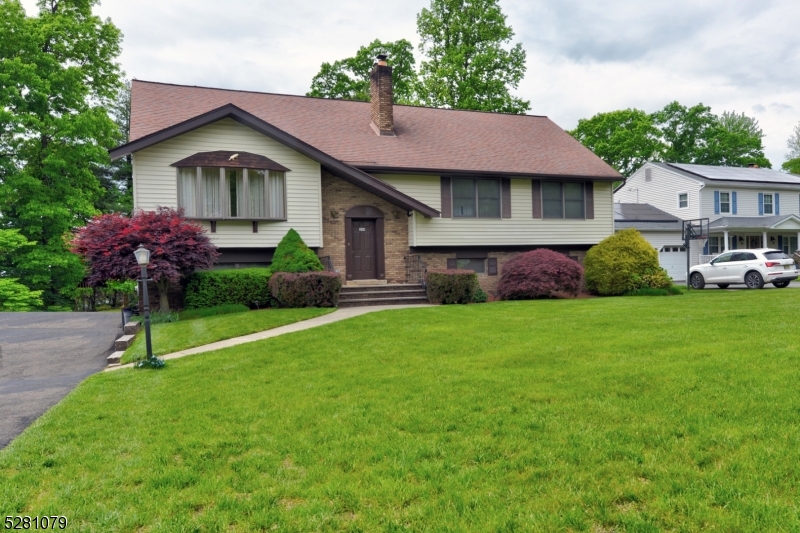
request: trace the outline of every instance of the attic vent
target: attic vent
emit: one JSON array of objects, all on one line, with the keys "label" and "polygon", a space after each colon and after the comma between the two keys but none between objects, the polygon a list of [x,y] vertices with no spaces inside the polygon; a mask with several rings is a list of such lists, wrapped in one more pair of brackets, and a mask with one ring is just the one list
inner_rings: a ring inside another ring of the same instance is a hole
[{"label": "attic vent", "polygon": [[651,182],[652,180],[652,169],[650,168],[646,168],[645,171],[645,182]]}]

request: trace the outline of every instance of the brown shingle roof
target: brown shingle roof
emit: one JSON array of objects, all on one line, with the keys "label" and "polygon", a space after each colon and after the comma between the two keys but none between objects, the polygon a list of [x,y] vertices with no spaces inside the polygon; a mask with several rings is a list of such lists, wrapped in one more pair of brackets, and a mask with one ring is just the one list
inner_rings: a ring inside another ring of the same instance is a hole
[{"label": "brown shingle roof", "polygon": [[370,103],[153,83],[135,80],[132,87],[131,142],[225,105],[232,104],[242,109],[339,160],[364,170],[391,169],[407,169],[440,171],[491,172],[509,174],[589,177],[613,180],[623,179],[618,173],[546,117],[449,110],[398,105],[394,107],[395,137],[380,137],[369,127]]}]

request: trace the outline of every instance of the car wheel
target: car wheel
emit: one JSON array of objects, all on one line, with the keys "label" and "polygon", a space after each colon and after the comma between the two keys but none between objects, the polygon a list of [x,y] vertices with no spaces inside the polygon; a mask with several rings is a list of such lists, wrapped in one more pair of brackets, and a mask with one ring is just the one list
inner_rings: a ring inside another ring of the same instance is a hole
[{"label": "car wheel", "polygon": [[748,288],[753,289],[762,289],[764,285],[763,277],[759,273],[755,271],[750,271],[745,276],[745,283]]},{"label": "car wheel", "polygon": [[729,284],[718,284],[718,287],[721,289],[725,289],[729,287]]},{"label": "car wheel", "polygon": [[790,282],[788,281],[777,281],[772,284],[777,288],[784,288],[788,287]]},{"label": "car wheel", "polygon": [[705,282],[701,273],[695,272],[690,277],[690,283],[692,288],[699,290],[705,288]]}]

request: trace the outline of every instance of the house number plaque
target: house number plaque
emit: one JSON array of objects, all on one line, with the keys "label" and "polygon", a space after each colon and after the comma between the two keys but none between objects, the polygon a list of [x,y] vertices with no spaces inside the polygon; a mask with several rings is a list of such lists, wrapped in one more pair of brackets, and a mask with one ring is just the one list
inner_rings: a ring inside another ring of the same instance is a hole
[{"label": "house number plaque", "polygon": [[366,228],[362,227],[358,229],[360,230],[359,231],[363,232],[366,231]]}]

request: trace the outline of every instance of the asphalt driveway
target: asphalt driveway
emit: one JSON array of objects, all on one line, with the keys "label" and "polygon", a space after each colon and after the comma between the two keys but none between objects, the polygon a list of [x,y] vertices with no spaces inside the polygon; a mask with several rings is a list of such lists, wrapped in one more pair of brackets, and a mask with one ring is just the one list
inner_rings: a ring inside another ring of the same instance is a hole
[{"label": "asphalt driveway", "polygon": [[114,340],[121,332],[120,328],[121,318],[119,313],[109,312],[93,313],[0,313],[0,448],[4,447],[30,424],[59,401],[87,376],[103,369],[106,365],[105,359],[112,349]]}]

